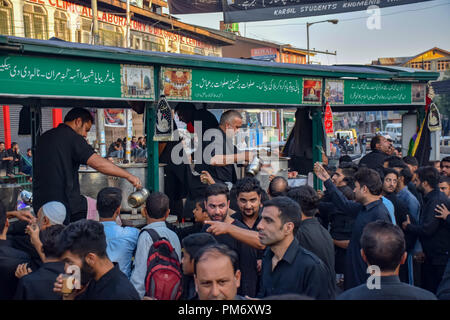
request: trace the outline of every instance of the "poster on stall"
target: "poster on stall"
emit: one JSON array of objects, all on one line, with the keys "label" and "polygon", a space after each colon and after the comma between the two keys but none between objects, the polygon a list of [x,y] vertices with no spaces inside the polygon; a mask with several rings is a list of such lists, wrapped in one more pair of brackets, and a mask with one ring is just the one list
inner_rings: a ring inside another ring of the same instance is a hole
[{"label": "poster on stall", "polygon": [[126,127],[126,116],[125,109],[104,109],[104,117],[105,121],[104,125],[108,127],[122,127],[120,128]]},{"label": "poster on stall", "polygon": [[425,104],[425,84],[423,83],[413,83],[411,88],[412,92],[411,94],[412,98],[412,103],[418,103]]},{"label": "poster on stall", "polygon": [[161,78],[162,90],[162,94],[169,100],[192,100],[192,69],[169,68],[163,67],[161,69],[162,80]]},{"label": "poster on stall", "polygon": [[308,104],[320,104],[322,100],[321,101],[322,89],[322,80],[320,79],[309,79],[305,78],[304,80],[303,78],[303,92],[302,99],[303,103]]},{"label": "poster on stall", "polygon": [[154,71],[153,67],[146,66],[132,65],[121,65],[121,93],[122,97],[131,98],[147,98],[151,99],[154,98],[153,82],[154,75]]},{"label": "poster on stall", "polygon": [[333,104],[343,104],[344,102],[344,81],[342,80],[328,80],[327,78],[326,82],[325,91],[325,96],[330,103]]}]

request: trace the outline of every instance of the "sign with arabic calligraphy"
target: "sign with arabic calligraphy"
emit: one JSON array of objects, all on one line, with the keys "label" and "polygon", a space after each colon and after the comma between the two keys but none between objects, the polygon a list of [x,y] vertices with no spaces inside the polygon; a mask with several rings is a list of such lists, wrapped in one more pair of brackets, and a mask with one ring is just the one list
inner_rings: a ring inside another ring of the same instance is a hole
[{"label": "sign with arabic calligraphy", "polygon": [[[9,95],[61,96],[67,98],[71,97],[86,98],[107,98],[133,100],[153,99],[153,69],[149,67],[123,65],[94,61],[77,60],[62,58],[54,58],[50,59],[42,57],[14,55],[0,55],[0,94]],[[135,79],[125,75],[136,74],[140,76]]]},{"label": "sign with arabic calligraphy", "polygon": [[192,100],[197,101],[206,101],[256,103],[296,105],[301,104],[302,84],[302,78],[297,76],[266,74],[244,73],[236,73],[224,71],[198,70],[193,69],[192,72]]},{"label": "sign with arabic calligraphy", "polygon": [[386,82],[382,81],[349,80],[345,80],[344,100],[344,104],[351,105],[366,105],[381,104],[385,105],[389,104],[393,105],[398,104],[411,104],[411,83]]}]

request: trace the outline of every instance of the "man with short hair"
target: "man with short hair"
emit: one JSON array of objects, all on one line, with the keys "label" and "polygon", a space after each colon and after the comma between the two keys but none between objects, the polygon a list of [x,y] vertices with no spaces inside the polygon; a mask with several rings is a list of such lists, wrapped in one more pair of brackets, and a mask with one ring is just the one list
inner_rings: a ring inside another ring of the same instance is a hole
[{"label": "man with short hair", "polygon": [[318,212],[318,206],[319,198],[316,191],[311,187],[307,185],[293,188],[288,192],[287,196],[299,204],[301,211],[301,222],[297,232],[295,235],[300,245],[304,248],[310,251],[320,258],[327,268],[329,275],[329,284],[332,291],[332,297],[334,298],[336,278],[335,267],[335,256],[334,243],[328,230],[323,227],[315,216]]},{"label": "man with short hair", "polygon": [[8,150],[6,150],[5,143],[2,141],[0,141],[0,171],[3,170],[5,170],[5,174],[8,174],[8,171],[10,167],[10,163],[13,161],[13,157],[9,154]]},{"label": "man with short hair", "polygon": [[441,175],[439,179],[439,187],[440,191],[444,193],[447,197],[450,197],[450,178],[449,176]]},{"label": "man with short hair", "polygon": [[194,259],[201,248],[202,248],[208,245],[216,244],[217,242],[215,238],[211,235],[207,233],[194,233],[185,237],[182,241],[182,263],[183,277],[182,281],[183,287],[182,294],[179,300],[193,300],[196,298],[196,294],[194,274]]},{"label": "man with short hair", "polygon": [[39,235],[40,240],[42,244],[42,251],[44,256],[43,265],[38,269],[20,278],[14,298],[16,300],[61,300],[61,295],[60,295],[53,291],[55,279],[57,278],[59,274],[64,273],[64,263],[60,260],[58,255],[57,238],[65,228],[63,224],[57,224],[48,227],[42,230]]},{"label": "man with short hair", "polygon": [[437,218],[435,210],[437,205],[443,204],[450,209],[450,201],[447,196],[440,191],[438,186],[439,180],[439,172],[433,167],[420,167],[417,171],[418,180],[417,189],[424,194],[424,203],[420,215],[419,224],[411,224],[409,219],[402,224],[403,228],[407,233],[411,233],[418,236],[422,244],[425,256],[425,260],[422,270],[423,288],[435,293],[444,273],[445,267],[449,258],[450,246],[450,231],[444,220]]},{"label": "man with short hair", "polygon": [[286,196],[287,193],[289,189],[288,183],[285,178],[280,176],[275,176],[270,182],[267,192],[268,194],[270,199],[271,199],[278,196]]},{"label": "man with short hair", "polygon": [[81,164],[87,165],[106,175],[116,176],[126,179],[136,187],[142,186],[139,178],[134,176],[127,171],[118,167],[111,162],[96,154],[94,150],[85,139],[94,121],[90,112],[82,108],[72,108],[65,117],[63,122],[58,127],[47,131],[40,136],[36,146],[34,175],[33,179],[33,206],[36,213],[43,204],[52,201],[60,201],[66,206],[67,214],[65,224],[76,220],[83,219],[87,216],[87,198],[81,195],[78,174],[78,169]]},{"label": "man with short hair", "polygon": [[[258,282],[257,267],[257,251],[239,239],[253,236],[256,232],[249,231],[247,226],[238,220],[231,217],[228,212],[230,202],[228,188],[223,184],[214,184],[207,186],[205,194],[205,205],[210,221],[206,221],[202,231],[212,233],[218,242],[226,245],[237,253],[239,257],[239,268],[242,273],[242,278],[241,285],[239,289],[239,294],[243,295],[256,296]],[[259,241],[255,239],[259,246]]]},{"label": "man with short hair", "polygon": [[367,280],[366,266],[360,255],[360,245],[359,241],[364,227],[370,222],[377,220],[391,221],[389,214],[381,199],[382,187],[382,183],[379,174],[374,170],[366,168],[360,168],[355,175],[355,198],[356,202],[348,200],[333,184],[327,171],[317,162],[314,167],[314,172],[320,180],[324,181],[324,185],[330,194],[332,202],[344,212],[356,217],[353,227],[352,236],[347,251],[345,275],[345,288],[347,289],[358,286]]},{"label": "man with short hair", "polygon": [[405,263],[407,255],[405,248],[405,242],[402,231],[398,226],[382,221],[377,221],[367,224],[363,231],[361,238],[361,253],[362,259],[366,262],[369,267],[373,266],[381,271],[380,278],[374,280],[381,286],[370,289],[367,282],[345,292],[338,296],[338,300],[436,300],[436,296],[431,292],[400,282],[399,275],[400,266]]},{"label": "man with short hair", "polygon": [[23,174],[22,169],[22,156],[20,155],[20,151],[19,146],[17,142],[11,142],[11,147],[7,152],[9,156],[12,160],[8,162],[7,170],[7,174],[10,175],[14,175],[14,167],[18,166],[19,174]]},{"label": "man with short hair", "polygon": [[287,197],[277,197],[273,199],[265,202],[261,220],[257,227],[259,235],[260,242],[267,247],[263,260],[262,267],[262,275],[261,286],[258,295],[260,299],[268,296],[292,293],[301,294],[317,299],[329,299],[333,297],[332,293],[329,286],[329,275],[323,262],[314,254],[300,246],[295,236],[300,222],[300,206],[293,200]]},{"label": "man with short hair", "polygon": [[[120,270],[118,265],[110,261],[107,255],[106,249],[107,245],[103,225],[96,221],[83,219],[72,223],[66,227],[58,237],[58,244],[60,256],[66,265],[66,273],[70,274],[69,270],[75,268],[80,270],[80,289],[75,289],[69,294],[63,294],[63,300],[139,300],[139,295],[126,276]],[[63,276],[61,273],[56,279],[54,286],[54,291],[62,294],[63,282]]]},{"label": "man with short hair", "polygon": [[194,263],[194,275],[196,290],[200,300],[243,300],[243,298],[237,294],[241,281],[241,272],[239,269],[239,256],[232,250],[223,244],[216,244],[206,246],[200,249],[195,258]]},{"label": "man with short hair", "polygon": [[358,168],[356,165],[351,162],[341,162],[335,172],[332,176],[332,181],[335,185],[336,187],[340,187],[348,185],[353,189],[354,187],[354,175],[356,172]]},{"label": "man with short hair", "polygon": [[117,218],[120,214],[122,198],[122,192],[119,188],[107,187],[98,192],[96,205],[99,215],[100,221],[104,227],[104,231],[106,236],[107,246],[107,252],[109,259],[113,262],[117,262],[121,271],[129,278],[131,277],[132,259],[136,248],[139,235],[139,231],[137,228],[129,227],[122,227],[117,224]]},{"label": "man with short hair", "polygon": [[231,217],[240,221],[250,230],[256,231],[256,227],[259,222],[261,218],[260,213],[262,209],[261,194],[261,189],[259,181],[253,177],[245,177],[242,179],[238,180],[234,187],[236,187],[237,203],[239,211],[232,215]]},{"label": "man with short hair", "polygon": [[170,243],[174,249],[178,257],[178,259],[181,263],[181,245],[177,235],[166,226],[166,221],[170,213],[169,204],[169,198],[164,193],[158,192],[150,194],[146,200],[145,208],[142,208],[142,213],[146,219],[147,224],[141,231],[138,241],[134,264],[134,268],[130,279],[139,294],[142,299],[145,294],[145,283],[144,283],[147,273],[147,265],[148,255],[153,242],[153,241],[149,233],[145,230],[150,229],[156,232],[160,238],[166,238]]},{"label": "man with short hair", "polygon": [[10,224],[8,220],[6,210],[2,202],[0,200],[0,285],[0,300],[10,300],[14,296],[16,289],[18,280],[15,276],[15,272],[18,265],[25,263],[31,264],[31,257],[25,252],[13,248],[7,238],[7,234]]},{"label": "man with short hair", "polygon": [[447,156],[442,159],[440,163],[441,171],[441,172],[443,175],[450,176],[450,156]]},{"label": "man with short hair", "polygon": [[376,170],[381,176],[383,168],[384,161],[389,155],[388,153],[390,149],[391,144],[384,136],[378,135],[371,139],[370,145],[372,152],[369,153],[362,158],[359,163],[359,167],[365,166],[371,169]]}]

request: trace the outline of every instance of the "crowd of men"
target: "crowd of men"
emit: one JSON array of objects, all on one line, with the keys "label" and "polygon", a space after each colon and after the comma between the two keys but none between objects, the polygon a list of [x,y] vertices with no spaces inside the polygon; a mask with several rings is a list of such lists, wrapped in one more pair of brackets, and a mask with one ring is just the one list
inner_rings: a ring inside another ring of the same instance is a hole
[{"label": "crowd of men", "polygon": [[[188,227],[167,223],[171,211],[170,198],[164,193],[154,192],[149,195],[141,212],[147,223],[142,229],[121,226],[120,216],[122,195],[121,189],[108,187],[99,191],[96,201],[98,220],[88,219],[62,201],[43,201],[35,217],[27,211],[7,211],[0,206],[0,299],[35,300],[144,300],[167,299],[200,300],[281,299],[317,299],[321,300],[396,299],[429,300],[450,299],[450,199],[450,157],[444,159],[436,166],[419,166],[416,158],[409,156],[402,158],[392,155],[392,145],[381,135],[371,140],[371,151],[357,164],[347,157],[341,159],[336,169],[316,163],[313,170],[318,179],[322,180],[325,191],[318,192],[308,185],[289,187],[289,182],[281,177],[274,177],[266,191],[255,177],[236,178],[229,166],[196,165],[199,175],[195,190],[188,193],[194,223]],[[224,136],[234,133],[243,123],[238,112],[225,112],[218,124]],[[92,162],[92,151],[86,152],[80,161]],[[251,154],[241,154],[243,160],[249,160]],[[19,218],[11,223],[8,218]],[[85,128],[80,119],[79,128]],[[131,183],[140,183],[128,177]]]},{"label": "crowd of men", "polygon": [[4,176],[14,177],[15,174],[28,175],[32,175],[32,154],[31,149],[28,149],[25,155],[20,152],[19,144],[16,142],[11,142],[11,149],[6,149],[5,141],[0,141],[0,175],[6,175]]}]

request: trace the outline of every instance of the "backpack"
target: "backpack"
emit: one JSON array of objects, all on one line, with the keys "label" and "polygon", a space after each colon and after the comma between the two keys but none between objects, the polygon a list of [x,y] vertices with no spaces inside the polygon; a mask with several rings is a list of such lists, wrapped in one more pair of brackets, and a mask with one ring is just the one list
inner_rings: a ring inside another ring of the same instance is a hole
[{"label": "backpack", "polygon": [[147,270],[144,285],[145,283],[145,296],[152,297],[158,300],[178,300],[182,291],[182,287],[181,283],[182,275],[181,266],[178,259],[178,256],[170,242],[165,238],[160,237],[155,230],[149,229],[143,229],[149,234],[152,239],[153,243],[150,248],[147,260]]}]

